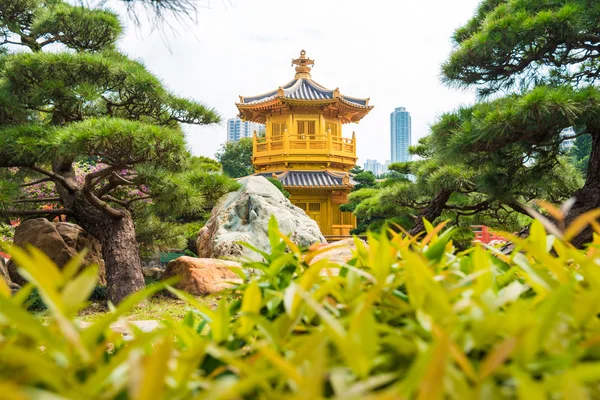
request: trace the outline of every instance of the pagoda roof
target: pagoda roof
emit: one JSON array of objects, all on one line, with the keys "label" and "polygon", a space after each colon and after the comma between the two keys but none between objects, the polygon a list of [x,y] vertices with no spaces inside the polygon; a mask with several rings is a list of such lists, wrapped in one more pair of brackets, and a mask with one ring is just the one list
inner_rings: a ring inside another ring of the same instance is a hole
[{"label": "pagoda roof", "polygon": [[336,188],[346,188],[354,186],[357,183],[347,174],[342,172],[324,171],[303,171],[290,170],[286,171],[263,173],[257,174],[266,177],[273,177],[279,180],[285,188],[325,188],[329,189]]},{"label": "pagoda roof", "polygon": [[277,98],[307,101],[316,101],[340,99],[347,104],[362,108],[373,108],[368,105],[369,99],[362,99],[338,94],[339,90],[337,89],[334,90],[328,89],[310,78],[299,78],[289,82],[277,89],[264,94],[251,97],[240,97],[240,105],[247,105],[265,103]]},{"label": "pagoda roof", "polygon": [[338,112],[342,123],[357,122],[373,108],[369,103],[369,98],[358,98],[340,94],[339,88],[329,89],[313,80],[310,73],[314,61],[306,57],[303,49],[299,58],[292,60],[292,65],[297,65],[295,78],[276,89],[260,95],[250,96],[240,96],[240,102],[235,104],[240,111],[240,116],[245,120],[264,123],[266,118],[265,113],[271,110],[296,106],[329,108]]}]

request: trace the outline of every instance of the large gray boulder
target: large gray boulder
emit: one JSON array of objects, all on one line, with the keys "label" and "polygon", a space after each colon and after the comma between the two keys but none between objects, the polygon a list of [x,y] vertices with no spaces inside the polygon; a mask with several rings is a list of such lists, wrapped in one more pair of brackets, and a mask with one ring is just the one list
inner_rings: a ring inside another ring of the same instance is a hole
[{"label": "large gray boulder", "polygon": [[[71,223],[61,222],[55,223],[43,218],[39,218],[24,221],[15,229],[14,244],[23,248],[26,244],[32,245],[42,251],[61,268],[77,254],[85,249],[89,249],[82,267],[94,264],[99,266],[99,284],[106,284],[105,264],[102,258],[101,244],[98,240],[90,235],[77,225]],[[13,282],[22,285],[26,282],[19,274],[15,264],[12,260],[7,263],[8,274]]]},{"label": "large gray boulder", "polygon": [[223,196],[213,210],[209,220],[199,233],[197,243],[199,258],[218,258],[263,260],[261,255],[241,245],[240,242],[246,242],[263,251],[269,252],[268,225],[270,217],[274,215],[278,222],[280,230],[287,235],[291,235],[291,240],[301,247],[307,247],[314,243],[327,243],[316,222],[309,217],[303,210],[291,204],[277,188],[262,176],[249,176],[239,180],[242,186],[239,190]]}]

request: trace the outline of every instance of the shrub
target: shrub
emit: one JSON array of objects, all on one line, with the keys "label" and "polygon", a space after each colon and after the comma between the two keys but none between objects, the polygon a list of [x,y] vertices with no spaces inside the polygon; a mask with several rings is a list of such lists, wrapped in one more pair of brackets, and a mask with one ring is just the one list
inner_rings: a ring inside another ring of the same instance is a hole
[{"label": "shrub", "polygon": [[[98,279],[93,267],[72,280],[78,262],[71,263],[62,273],[39,251],[10,250],[31,283],[14,296],[0,280],[0,387],[17,396],[40,398],[51,393],[67,398],[183,399],[188,398],[399,398],[446,399],[497,398],[598,398],[600,394],[600,235],[583,251],[568,244],[600,211],[577,218],[564,232],[542,219],[533,223],[530,236],[524,239],[501,233],[514,241],[517,250],[509,256],[479,244],[457,255],[452,242],[453,229],[426,224],[427,233],[419,238],[390,233],[368,236],[368,245],[356,240],[355,256],[348,264],[338,265],[325,260],[311,261],[324,250],[317,248],[303,253],[271,222],[269,234],[272,252],[263,254],[266,261],[246,265],[261,272],[223,295],[216,310],[195,298],[160,283],[133,295],[89,327],[81,328],[75,318]],[[167,320],[154,332],[142,332],[132,326],[132,340],[124,341],[121,335],[111,331],[108,326],[143,299],[165,287],[192,307],[183,321]],[[51,314],[43,321],[23,309],[24,295],[35,285]],[[564,219],[561,211],[553,208],[551,214],[560,222]],[[247,278],[243,269],[235,272]]]},{"label": "shrub", "polygon": [[36,312],[43,311],[47,309],[46,305],[43,300],[40,296],[38,290],[34,288],[29,295],[25,303],[27,310],[30,311]]},{"label": "shrub", "polygon": [[277,179],[271,177],[265,178],[270,182],[283,194],[285,198],[289,198],[291,196],[290,192],[286,190],[281,182]]},{"label": "shrub", "polygon": [[[29,294],[25,304],[28,311],[39,312],[47,310],[47,307],[37,288],[33,288]],[[89,301],[100,302],[106,302],[108,298],[107,290],[106,286],[96,285],[90,295],[88,299]]]},{"label": "shrub", "polygon": [[456,227],[452,238],[454,246],[460,251],[465,250],[472,246],[472,243],[475,238],[475,234],[470,226],[466,226],[461,227]]}]

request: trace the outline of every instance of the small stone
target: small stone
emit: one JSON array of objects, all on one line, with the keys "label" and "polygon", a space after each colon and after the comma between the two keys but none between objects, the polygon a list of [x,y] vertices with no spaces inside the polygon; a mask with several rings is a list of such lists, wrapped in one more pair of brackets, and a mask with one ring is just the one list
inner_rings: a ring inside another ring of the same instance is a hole
[{"label": "small stone", "polygon": [[344,239],[344,240],[322,245],[318,250],[326,250],[315,257],[311,260],[311,265],[318,261],[323,259],[327,259],[331,262],[338,264],[343,265],[352,259],[356,246],[353,239]]},{"label": "small stone", "polygon": [[148,267],[146,268],[142,268],[142,273],[146,279],[153,280],[160,280],[164,271],[162,268],[156,267]]}]

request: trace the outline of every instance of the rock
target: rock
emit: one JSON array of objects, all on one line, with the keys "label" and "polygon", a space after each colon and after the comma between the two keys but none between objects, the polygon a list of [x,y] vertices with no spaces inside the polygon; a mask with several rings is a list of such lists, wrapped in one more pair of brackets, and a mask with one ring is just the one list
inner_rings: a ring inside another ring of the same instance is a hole
[{"label": "rock", "polygon": [[13,295],[19,290],[20,290],[21,286],[13,282],[12,281],[9,275],[6,263],[7,262],[5,258],[3,257],[3,253],[0,253],[0,279],[4,279],[5,281],[8,285]]},{"label": "rock", "polygon": [[[80,227],[74,224],[63,222],[54,223],[42,218],[26,220],[15,229],[14,244],[21,247],[26,244],[30,244],[41,250],[61,268],[78,253],[87,248],[89,250],[82,267],[94,264],[99,265],[99,284],[106,285],[105,267],[102,255],[100,242],[86,232]],[[14,262],[10,261],[7,265],[8,274],[14,283],[22,285],[26,282],[18,273]]]},{"label": "rock", "polygon": [[11,282],[10,284],[9,282],[9,287],[11,290],[11,294],[14,295],[21,289],[21,286],[15,283]]},{"label": "rock", "polygon": [[325,244],[317,249],[320,250],[327,249],[323,252],[313,258],[310,263],[311,265],[320,260],[325,258],[334,263],[342,265],[350,261],[353,257],[353,253],[356,248],[356,246],[353,239],[346,239],[332,243]]},{"label": "rock", "polygon": [[221,198],[213,210],[210,218],[206,225],[200,230],[197,240],[198,253],[200,257],[211,258],[232,258],[236,259],[247,258],[258,261],[262,260],[262,255],[238,244],[243,241],[249,243],[258,249],[267,252],[271,251],[268,236],[268,225],[270,217],[274,215],[279,224],[279,228],[285,235],[291,235],[291,241],[302,247],[308,247],[314,243],[327,243],[316,222],[309,217],[303,210],[291,204],[275,186],[262,176],[250,176],[238,180],[243,185],[238,191],[230,193]]},{"label": "rock", "polygon": [[[339,241],[322,245],[316,250],[325,250],[313,258],[310,263],[310,266],[323,259],[327,259],[331,262],[342,266],[348,262],[353,258],[353,254],[356,249],[356,245],[353,239],[346,239]],[[325,268],[319,273],[324,276],[338,276],[340,268]]]},{"label": "rock", "polygon": [[142,268],[161,268],[160,255],[161,254],[157,251],[145,256],[141,258]]},{"label": "rock", "polygon": [[194,295],[204,295],[216,293],[224,289],[231,287],[232,283],[237,284],[243,283],[242,279],[227,267],[236,267],[241,268],[241,264],[236,262],[206,258],[196,258],[187,256],[183,256],[169,262],[162,276],[162,280],[175,276],[179,276],[180,280],[174,287],[178,289]]},{"label": "rock", "polygon": [[142,272],[144,277],[148,280],[155,281],[159,281],[163,275],[164,271],[162,268],[156,267],[145,267],[147,268],[142,268]]},{"label": "rock", "polygon": [[[114,332],[122,335],[124,341],[130,341],[134,339],[137,331],[148,333],[156,330],[161,326],[161,322],[157,320],[135,320],[119,319],[118,321],[111,324],[110,329]],[[78,321],[78,325],[80,329],[86,329],[94,324],[93,322],[83,321]],[[131,328],[135,327],[135,331]]]},{"label": "rock", "polygon": [[[514,242],[508,241],[503,244],[499,249],[500,252],[506,255],[509,255],[513,253],[516,248],[516,244]],[[530,229],[531,225],[528,225],[515,234],[517,236],[521,238],[525,238],[529,237],[530,233]]]},{"label": "rock", "polygon": [[7,270],[5,258],[3,257],[1,253],[0,254],[0,277],[4,279],[8,284],[12,283],[12,280],[11,280]]}]

